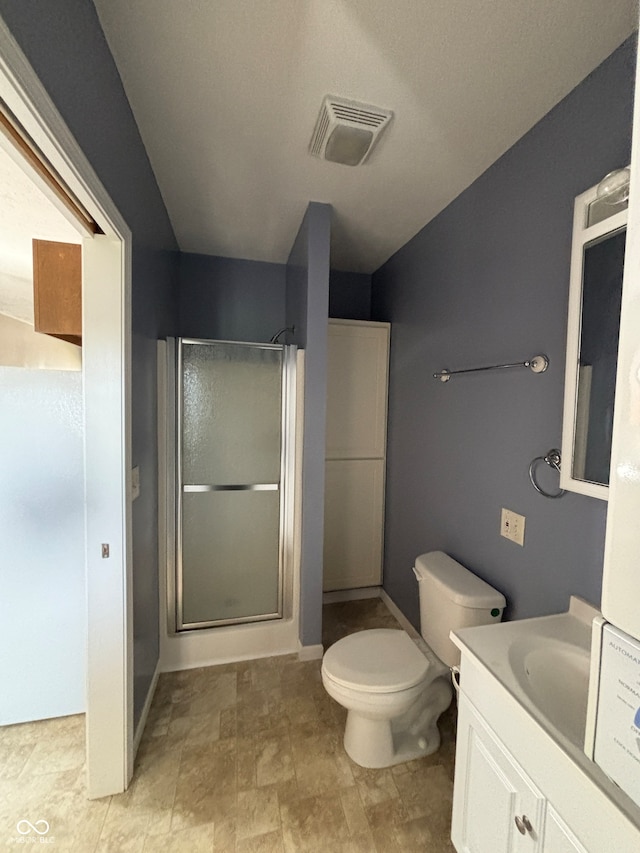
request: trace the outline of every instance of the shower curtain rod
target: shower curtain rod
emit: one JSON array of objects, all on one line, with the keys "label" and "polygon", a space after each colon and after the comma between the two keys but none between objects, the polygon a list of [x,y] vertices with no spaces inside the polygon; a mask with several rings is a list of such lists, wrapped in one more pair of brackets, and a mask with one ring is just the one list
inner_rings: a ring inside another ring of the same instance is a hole
[{"label": "shower curtain rod", "polygon": [[442,382],[448,382],[451,377],[456,375],[487,371],[520,367],[527,367],[534,373],[542,373],[546,371],[549,365],[549,360],[546,355],[540,354],[522,362],[500,364],[480,367],[451,371],[446,369],[432,374],[434,379],[438,379]]}]

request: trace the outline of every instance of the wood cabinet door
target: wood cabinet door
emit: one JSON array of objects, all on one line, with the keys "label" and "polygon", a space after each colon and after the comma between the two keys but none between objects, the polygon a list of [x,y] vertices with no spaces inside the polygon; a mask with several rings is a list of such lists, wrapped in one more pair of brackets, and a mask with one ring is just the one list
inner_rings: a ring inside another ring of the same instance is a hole
[{"label": "wood cabinet door", "polygon": [[66,243],[33,239],[34,331],[47,334],[80,345],[82,338],[82,250],[79,244]]},{"label": "wood cabinet door", "polygon": [[[452,826],[452,839],[458,853],[538,853],[540,849],[539,827],[543,824],[544,799],[521,769],[490,732],[466,697],[460,694]],[[521,833],[517,827],[516,818],[529,824],[532,828]]]}]

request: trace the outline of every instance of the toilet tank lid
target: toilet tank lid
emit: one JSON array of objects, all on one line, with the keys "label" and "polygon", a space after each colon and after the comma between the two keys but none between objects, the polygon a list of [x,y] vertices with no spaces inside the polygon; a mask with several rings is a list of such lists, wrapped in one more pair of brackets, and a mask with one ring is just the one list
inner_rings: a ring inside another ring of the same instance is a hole
[{"label": "toilet tank lid", "polygon": [[503,609],[506,605],[506,601],[503,595],[463,566],[442,551],[435,551],[420,555],[415,561],[415,574],[419,581],[430,580],[442,590],[452,602],[461,606],[471,608],[498,608]]}]

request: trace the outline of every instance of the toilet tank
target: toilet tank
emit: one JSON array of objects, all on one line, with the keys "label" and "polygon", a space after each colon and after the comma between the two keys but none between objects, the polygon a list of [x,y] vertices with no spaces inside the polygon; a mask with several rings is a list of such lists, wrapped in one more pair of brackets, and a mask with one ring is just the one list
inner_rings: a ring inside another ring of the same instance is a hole
[{"label": "toilet tank", "polygon": [[414,572],[418,580],[420,601],[421,634],[425,641],[440,659],[449,666],[459,666],[461,653],[448,636],[452,630],[500,622],[506,602],[502,594],[443,552],[438,551],[424,554],[416,558]]}]

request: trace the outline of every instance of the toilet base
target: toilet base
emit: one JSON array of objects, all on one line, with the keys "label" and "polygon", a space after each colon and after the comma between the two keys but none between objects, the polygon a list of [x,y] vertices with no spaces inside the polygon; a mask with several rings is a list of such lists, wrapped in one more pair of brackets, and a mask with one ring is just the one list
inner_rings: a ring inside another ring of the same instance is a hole
[{"label": "toilet base", "polygon": [[371,719],[353,710],[348,711],[344,737],[344,747],[350,758],[360,766],[373,769],[388,767],[429,755],[438,749],[441,741],[437,723],[439,716],[449,707],[452,696],[452,687],[446,678],[438,678],[429,684],[424,694],[420,696],[407,712],[392,720]]}]

